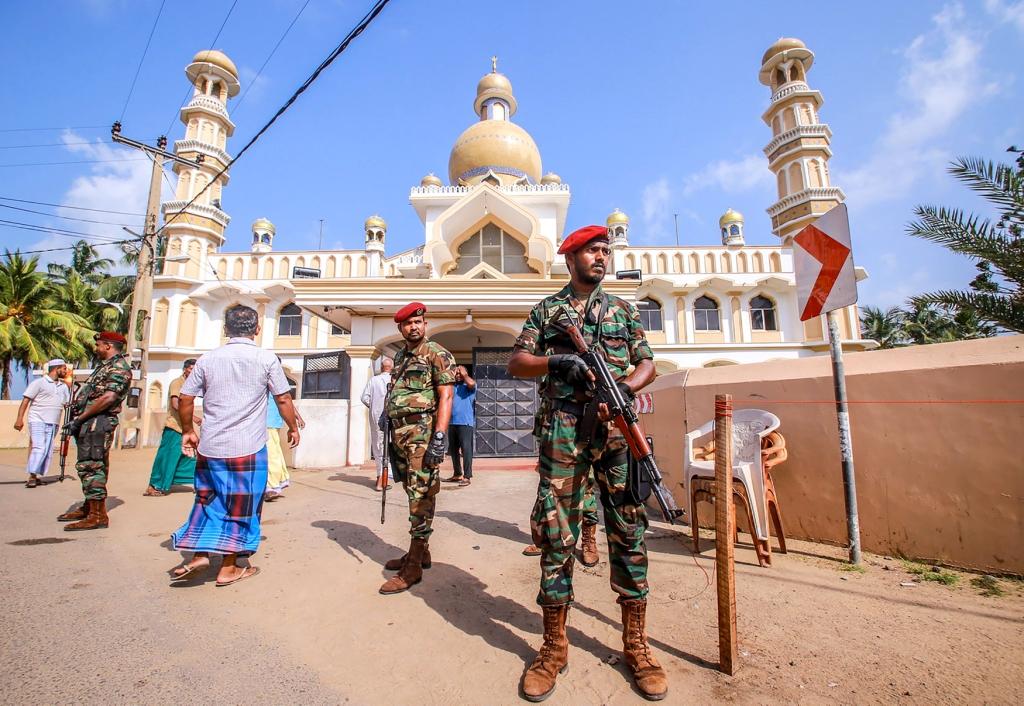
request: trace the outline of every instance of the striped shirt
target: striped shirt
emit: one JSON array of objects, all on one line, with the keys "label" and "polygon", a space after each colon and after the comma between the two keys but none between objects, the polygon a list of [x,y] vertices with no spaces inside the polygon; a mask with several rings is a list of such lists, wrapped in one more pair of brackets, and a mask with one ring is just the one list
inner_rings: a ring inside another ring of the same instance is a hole
[{"label": "striped shirt", "polygon": [[230,338],[226,344],[201,356],[181,390],[181,394],[196,397],[203,397],[203,422],[198,451],[204,456],[210,458],[235,458],[255,453],[265,446],[267,438],[267,412],[268,394],[277,395],[289,392],[290,386],[276,355],[260,348],[250,338]]}]

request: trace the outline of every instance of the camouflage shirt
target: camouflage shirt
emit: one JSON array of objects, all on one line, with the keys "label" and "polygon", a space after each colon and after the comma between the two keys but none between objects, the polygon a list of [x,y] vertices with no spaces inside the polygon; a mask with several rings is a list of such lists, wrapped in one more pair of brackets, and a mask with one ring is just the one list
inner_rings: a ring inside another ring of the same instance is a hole
[{"label": "camouflage shirt", "polygon": [[91,402],[100,397],[107,392],[113,392],[115,396],[115,402],[100,413],[115,418],[121,410],[121,404],[128,392],[132,378],[132,370],[126,354],[120,353],[113,356],[96,368],[88,379],[75,394],[73,411],[75,415],[81,414]]},{"label": "camouflage shirt", "polygon": [[[456,363],[451,353],[441,346],[425,338],[411,351],[404,347],[394,358],[394,373],[402,372],[401,376],[395,377],[386,407],[389,418],[394,419],[417,413],[426,413],[434,411],[437,405],[437,386],[454,384]],[[411,360],[406,360],[411,355]]]},{"label": "camouflage shirt", "polygon": [[[589,345],[598,340],[609,368],[616,380],[620,380],[626,376],[628,369],[643,360],[654,358],[640,321],[638,310],[633,304],[615,296],[607,295],[607,309],[601,322],[589,322],[583,313],[592,310],[594,320],[600,314],[602,290],[600,286],[596,288],[586,302],[577,299],[570,283],[556,294],[544,299],[533,308],[515,344],[515,348],[535,355],[546,356],[554,354],[575,352],[570,339],[551,323],[557,314],[560,306],[566,306],[575,319]],[[544,376],[541,385],[541,395],[551,399],[578,399],[582,397],[571,384],[551,376]]]}]

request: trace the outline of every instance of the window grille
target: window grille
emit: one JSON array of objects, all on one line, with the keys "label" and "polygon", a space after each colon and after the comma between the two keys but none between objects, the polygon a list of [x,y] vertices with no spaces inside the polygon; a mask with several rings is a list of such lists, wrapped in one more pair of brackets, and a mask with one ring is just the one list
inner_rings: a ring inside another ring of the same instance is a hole
[{"label": "window grille", "polygon": [[302,399],[348,399],[350,384],[350,359],[347,353],[340,351],[314,354],[304,356],[303,371]]}]

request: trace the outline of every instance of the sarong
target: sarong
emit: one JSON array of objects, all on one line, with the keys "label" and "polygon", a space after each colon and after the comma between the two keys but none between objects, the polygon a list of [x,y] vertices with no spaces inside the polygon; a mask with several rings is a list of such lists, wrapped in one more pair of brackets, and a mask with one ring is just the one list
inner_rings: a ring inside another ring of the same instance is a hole
[{"label": "sarong", "polygon": [[172,485],[193,485],[197,459],[185,455],[181,449],[182,434],[172,429],[165,427],[162,434],[161,442],[153,463],[149,485],[163,492],[167,492]]},{"label": "sarong", "polygon": [[287,467],[282,447],[280,441],[280,436],[278,428],[268,428],[267,433],[268,476],[267,485],[269,490],[280,492],[290,485],[290,473]]},{"label": "sarong", "polygon": [[51,452],[58,425],[41,422],[30,421],[29,426],[31,446],[26,469],[26,473],[42,476],[46,474],[51,461]]},{"label": "sarong", "polygon": [[187,522],[170,536],[174,550],[189,550],[197,552],[250,555],[258,549],[261,535],[260,519],[267,480],[267,450],[265,446],[258,451],[247,456],[231,458],[208,458],[198,453],[195,475],[195,501]]}]

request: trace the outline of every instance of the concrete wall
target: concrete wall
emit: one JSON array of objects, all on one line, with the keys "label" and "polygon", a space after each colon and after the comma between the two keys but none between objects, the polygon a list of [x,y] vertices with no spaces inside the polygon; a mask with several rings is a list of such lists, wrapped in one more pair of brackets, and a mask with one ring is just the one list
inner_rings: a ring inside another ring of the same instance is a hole
[{"label": "concrete wall", "polygon": [[29,448],[29,435],[27,423],[22,431],[16,431],[13,426],[17,418],[17,412],[21,402],[20,395],[17,400],[0,401],[0,448]]},{"label": "concrete wall", "polygon": [[[296,400],[295,405],[307,425],[302,431],[299,447],[291,451],[290,458],[286,440],[286,433],[282,431],[282,440],[290,466],[298,468],[321,468],[342,466],[346,465],[346,452],[348,445],[349,414],[350,400]],[[363,407],[357,399],[354,403]]]},{"label": "concrete wall", "polygon": [[[995,339],[845,354],[860,518],[863,547],[872,552],[936,561],[985,571],[1024,574],[1024,363],[1024,336],[1008,336]],[[681,507],[689,502],[682,483],[684,433],[712,419],[715,393],[732,393],[735,407],[757,407],[779,415],[790,456],[774,473],[787,536],[845,545],[846,525],[830,362],[826,357],[682,371],[658,378],[649,389],[654,395],[654,413],[642,417],[648,432],[654,437],[658,462]]]}]

